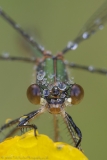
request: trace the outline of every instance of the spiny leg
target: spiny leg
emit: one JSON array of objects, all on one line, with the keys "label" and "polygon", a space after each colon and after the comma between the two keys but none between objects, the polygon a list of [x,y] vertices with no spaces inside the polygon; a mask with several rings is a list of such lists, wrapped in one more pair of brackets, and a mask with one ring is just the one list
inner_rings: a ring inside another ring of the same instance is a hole
[{"label": "spiny leg", "polygon": [[46,109],[44,105],[42,108],[41,106],[41,108],[37,110],[24,115],[26,118],[22,119],[19,123],[18,126],[26,125],[27,124],[34,118],[35,118],[44,112],[45,112]]},{"label": "spiny leg", "polygon": [[76,144],[77,149],[78,148],[81,142],[82,138],[82,134],[80,130],[75,124],[71,116],[65,112],[65,117],[68,122],[68,126],[70,130],[72,130],[72,126],[75,131],[78,137],[79,138],[75,137],[74,137]]},{"label": "spiny leg", "polygon": [[69,132],[75,145],[75,147],[79,148],[81,151],[80,145],[82,138],[82,134],[80,130],[75,124],[71,116],[65,112],[64,111],[60,114],[62,114],[62,118],[63,117],[66,124]]},{"label": "spiny leg", "polygon": [[44,54],[44,50],[45,51],[43,46],[39,45],[33,38],[33,37],[30,36],[22,29],[20,27],[16,22],[13,22],[15,21],[11,19],[2,9],[1,7],[0,9],[0,14],[2,17],[4,19],[18,32],[26,39],[29,43],[39,51],[40,51],[41,54]]},{"label": "spiny leg", "polygon": [[2,126],[1,128],[0,126],[0,132],[1,132],[9,127],[10,127],[18,123],[19,123],[20,118],[17,118],[17,119],[10,121]]},{"label": "spiny leg", "polygon": [[[0,133],[1,132],[9,127],[10,127],[21,122],[24,118],[25,119],[26,116],[25,115],[23,116],[18,118],[10,121],[2,126],[0,129]],[[35,112],[36,111],[33,111],[29,113],[29,115]],[[37,111],[38,111],[38,110],[37,109]]]},{"label": "spiny leg", "polygon": [[29,121],[31,121],[31,119],[35,118],[44,112],[45,112],[46,109],[43,105],[41,108],[35,111],[29,112],[31,113],[25,114],[25,115],[21,117],[11,121],[8,123],[4,125],[0,128],[0,132],[1,132],[5,129],[9,127],[14,125],[15,124],[19,124],[6,136],[6,138],[9,137],[8,135],[12,135],[15,131],[16,132],[17,129],[15,128],[24,128],[21,126],[25,126],[28,125]]},{"label": "spiny leg", "polygon": [[19,125],[15,127],[15,128],[10,131],[12,132],[8,132],[10,133],[6,135],[4,139],[5,139],[12,136],[18,131],[25,128],[29,128],[34,129],[34,136],[38,136],[36,134],[37,126],[33,124],[28,124],[30,125],[24,125],[20,126],[22,125],[19,126]]},{"label": "spiny leg", "polygon": [[83,27],[76,38],[75,37],[74,41],[72,41],[68,42],[67,47],[62,50],[62,54],[64,54],[68,52],[70,50],[75,50],[78,46],[79,43],[85,40],[86,40],[97,31],[103,29],[104,26],[103,26],[107,21],[107,2],[105,2],[95,13],[87,22]]}]

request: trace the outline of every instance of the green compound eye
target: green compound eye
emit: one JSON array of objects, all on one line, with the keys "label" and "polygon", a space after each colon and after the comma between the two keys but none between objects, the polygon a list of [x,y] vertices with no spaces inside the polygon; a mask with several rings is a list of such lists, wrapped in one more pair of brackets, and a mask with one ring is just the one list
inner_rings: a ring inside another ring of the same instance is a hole
[{"label": "green compound eye", "polygon": [[75,105],[76,104],[80,103],[80,102],[84,96],[84,92],[83,88],[79,85],[78,84],[74,84],[72,87],[71,92],[71,100],[72,98],[71,104]]},{"label": "green compound eye", "polygon": [[30,102],[34,104],[40,104],[40,97],[41,99],[40,94],[40,89],[38,85],[37,84],[33,84],[29,86],[27,90],[27,97]]}]

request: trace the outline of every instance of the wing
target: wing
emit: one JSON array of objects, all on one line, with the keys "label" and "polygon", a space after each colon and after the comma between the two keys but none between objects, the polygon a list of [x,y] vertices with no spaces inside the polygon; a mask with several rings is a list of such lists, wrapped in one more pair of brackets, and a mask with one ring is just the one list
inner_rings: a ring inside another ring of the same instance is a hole
[{"label": "wing", "polygon": [[104,25],[107,21],[107,1],[105,1],[105,2],[95,13],[87,22],[80,31],[77,37],[72,41],[68,42],[67,46],[65,46],[67,47],[63,49],[62,52],[64,55],[67,51],[71,50],[75,50],[78,46],[79,43],[91,37],[91,35],[95,34],[95,32],[104,28]]}]

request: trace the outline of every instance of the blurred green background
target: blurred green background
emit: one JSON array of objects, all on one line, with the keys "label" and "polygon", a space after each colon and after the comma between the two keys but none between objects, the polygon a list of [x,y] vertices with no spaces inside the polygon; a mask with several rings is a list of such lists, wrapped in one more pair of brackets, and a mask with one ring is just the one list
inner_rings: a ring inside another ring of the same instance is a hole
[{"label": "blurred green background", "polygon": [[[26,30],[32,29],[30,30],[36,31],[39,41],[44,45],[46,49],[51,50],[53,54],[63,49],[66,45],[69,40],[73,40],[77,35],[79,31],[83,25],[98,8],[103,4],[104,0],[82,0],[80,1],[74,0],[18,0],[20,1],[10,0],[8,1],[0,0],[0,6],[18,23]],[[101,159],[105,160],[107,156],[106,145],[107,147],[107,128],[106,124],[107,120],[107,77],[104,75],[88,73],[89,72],[78,70],[69,70],[71,77],[74,77],[75,82],[83,86],[85,93],[84,99],[79,105],[67,108],[67,112],[72,116],[74,120],[77,125],[81,130],[83,135],[82,146],[86,156],[91,160],[101,160]],[[12,62],[0,61],[0,126],[4,123],[7,118],[11,118],[13,119],[38,108],[36,106],[31,104],[27,99],[26,94],[26,90],[32,81],[33,66],[32,64],[17,62]],[[80,44],[78,49],[74,51],[69,52],[65,55],[65,59],[77,63],[87,65],[93,65],[97,67],[103,68],[107,68],[107,25],[103,30],[96,33],[96,35],[92,37],[88,40]],[[11,55],[18,56],[30,56],[26,52],[21,45],[22,40],[15,30],[10,26],[0,17],[0,54],[7,52]],[[46,133],[50,132],[50,126],[52,125],[51,114],[47,117],[45,112],[44,115],[40,117],[37,123],[38,128],[40,133]],[[48,128],[48,123],[49,121],[50,125]]]}]

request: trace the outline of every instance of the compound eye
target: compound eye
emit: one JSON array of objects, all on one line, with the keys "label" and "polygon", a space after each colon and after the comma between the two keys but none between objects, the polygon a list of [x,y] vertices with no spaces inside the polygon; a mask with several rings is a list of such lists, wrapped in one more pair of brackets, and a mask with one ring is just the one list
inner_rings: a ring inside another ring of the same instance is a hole
[{"label": "compound eye", "polygon": [[83,88],[79,85],[78,84],[74,84],[71,89],[71,100],[72,98],[71,104],[75,105],[76,104],[80,103],[80,102],[84,96],[84,92]]},{"label": "compound eye", "polygon": [[41,99],[40,94],[40,89],[38,85],[37,84],[33,84],[29,86],[27,90],[27,97],[30,102],[34,104],[40,104],[40,97]]}]

